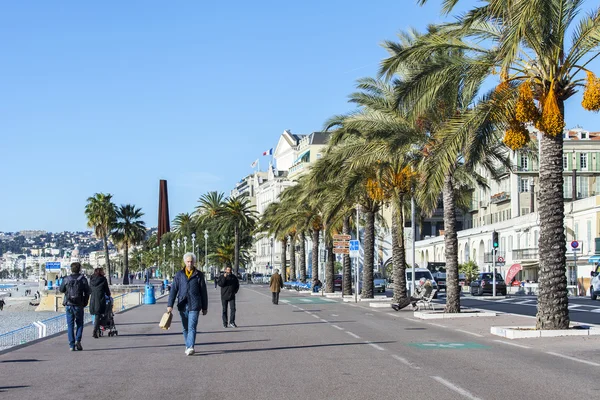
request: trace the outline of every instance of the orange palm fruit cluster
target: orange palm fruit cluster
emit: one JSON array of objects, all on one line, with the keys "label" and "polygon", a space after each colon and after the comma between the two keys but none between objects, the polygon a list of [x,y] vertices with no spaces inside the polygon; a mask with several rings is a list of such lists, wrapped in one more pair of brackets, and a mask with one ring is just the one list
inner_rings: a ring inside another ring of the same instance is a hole
[{"label": "orange palm fruit cluster", "polygon": [[530,137],[529,132],[524,125],[525,124],[515,120],[510,123],[508,128],[505,133],[503,140],[504,144],[512,150],[514,151],[522,148],[530,141]]},{"label": "orange palm fruit cluster", "polygon": [[537,108],[534,102],[533,95],[529,82],[525,82],[519,86],[519,96],[515,108],[515,117],[517,121],[524,123],[537,121],[539,118],[539,113]]},{"label": "orange palm fruit cluster", "polygon": [[600,111],[600,79],[595,76],[591,71],[587,71],[587,80],[583,96],[582,104],[583,108],[589,111]]},{"label": "orange palm fruit cluster", "polygon": [[385,199],[385,195],[384,191],[377,180],[369,178],[367,181],[366,186],[368,196],[373,200],[378,201],[382,201]]},{"label": "orange palm fruit cluster", "polygon": [[565,125],[564,117],[558,106],[554,85],[551,85],[550,89],[544,100],[543,105],[541,126],[544,128],[542,131],[552,136],[562,135]]}]

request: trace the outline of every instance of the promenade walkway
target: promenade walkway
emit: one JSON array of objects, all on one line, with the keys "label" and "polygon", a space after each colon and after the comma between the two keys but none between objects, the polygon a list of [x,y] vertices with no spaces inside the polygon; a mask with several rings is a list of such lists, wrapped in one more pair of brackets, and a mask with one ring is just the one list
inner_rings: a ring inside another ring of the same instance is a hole
[{"label": "promenade walkway", "polygon": [[[195,356],[186,357],[178,314],[170,331],[159,330],[158,322],[166,307],[166,299],[116,315],[119,336],[93,339],[90,326],[85,328],[82,352],[69,352],[65,334],[0,354],[0,396],[1,400],[20,399],[245,399],[432,399],[593,398],[598,389],[596,379],[600,370],[599,340],[590,338],[573,341],[551,340],[508,342],[489,335],[489,321],[445,321],[441,324],[415,320],[410,312],[395,313],[293,292],[283,292],[279,306],[272,305],[268,286],[243,285],[238,296],[237,329],[222,327],[219,291],[209,286],[209,314],[200,318]],[[497,322],[515,324],[511,315]]]}]

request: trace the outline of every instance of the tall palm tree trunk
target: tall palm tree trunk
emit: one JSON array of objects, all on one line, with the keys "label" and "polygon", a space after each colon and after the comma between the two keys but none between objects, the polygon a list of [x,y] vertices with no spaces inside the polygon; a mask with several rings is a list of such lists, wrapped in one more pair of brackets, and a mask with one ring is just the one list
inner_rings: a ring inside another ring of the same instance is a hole
[{"label": "tall palm tree trunk", "polygon": [[394,205],[392,220],[392,251],[393,273],[394,282],[393,291],[393,302],[398,303],[407,297],[406,282],[406,252],[404,238],[404,227],[402,201],[400,201]]},{"label": "tall palm tree trunk", "polygon": [[319,243],[320,229],[314,229],[312,233],[312,248],[311,261],[312,267],[311,265],[312,280],[319,279]]},{"label": "tall palm tree trunk", "polygon": [[447,294],[445,313],[460,313],[460,288],[458,280],[458,244],[456,228],[456,215],[455,210],[456,202],[452,175],[448,174],[445,178],[443,189],[444,234],[444,239],[446,266],[446,288]]},{"label": "tall palm tree trunk", "polygon": [[305,237],[305,233],[301,232],[299,237],[300,241],[299,269],[298,274],[299,272],[299,280],[302,282],[306,282],[306,252]]},{"label": "tall palm tree trunk", "polygon": [[327,261],[325,271],[325,281],[326,279],[325,292],[328,293],[333,293],[335,289],[334,288],[335,261],[335,255],[333,252],[333,241],[329,239],[326,244],[327,256]]},{"label": "tall palm tree trunk", "polygon": [[297,279],[296,272],[296,235],[294,234],[295,235],[290,235],[290,264],[289,277],[290,281],[294,281]]},{"label": "tall palm tree trunk", "polygon": [[[352,295],[352,280],[351,261],[349,255],[345,254],[343,257],[343,295]],[[343,234],[350,235],[350,216],[345,216],[343,220]]]},{"label": "tall palm tree trunk", "polygon": [[125,267],[123,275],[123,285],[128,285],[129,283],[129,267],[128,248],[128,243],[125,243],[124,254],[124,259],[125,257],[124,263]]},{"label": "tall palm tree trunk", "polygon": [[370,210],[365,212],[365,223],[364,246],[363,284],[361,296],[364,298],[374,298],[374,293],[373,269],[374,267],[374,250],[375,229],[374,231],[375,212]]},{"label": "tall palm tree trunk", "polygon": [[237,222],[234,229],[234,272],[236,276],[237,276],[239,268],[239,228],[237,224]]},{"label": "tall palm tree trunk", "polygon": [[[568,329],[570,322],[568,308],[565,245],[566,241],[564,229],[563,172],[562,160],[563,154],[563,139],[561,135],[554,137],[543,133],[541,141],[540,180],[539,210],[540,228],[539,250],[540,260],[538,303],[536,329]],[[564,104],[559,99],[559,107],[564,116]]]},{"label": "tall palm tree trunk", "polygon": [[108,282],[110,286],[112,283],[112,274],[109,256],[108,244],[108,240],[106,234],[103,238],[103,242],[105,254],[106,263],[108,275]]},{"label": "tall palm tree trunk", "polygon": [[287,265],[287,247],[288,239],[286,235],[281,241],[282,245],[281,266],[281,276],[283,281],[286,281],[286,277],[287,277],[286,273]]}]

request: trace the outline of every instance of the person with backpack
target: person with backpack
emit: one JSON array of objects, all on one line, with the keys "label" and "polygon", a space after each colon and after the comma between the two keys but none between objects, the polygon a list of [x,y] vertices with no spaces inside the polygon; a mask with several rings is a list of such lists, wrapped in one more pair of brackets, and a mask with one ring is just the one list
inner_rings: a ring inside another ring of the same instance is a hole
[{"label": "person with backpack", "polygon": [[69,347],[71,351],[75,350],[79,351],[83,350],[81,343],[83,333],[84,317],[84,309],[88,304],[90,293],[88,282],[84,275],[80,273],[82,268],[80,262],[73,262],[71,265],[71,275],[63,279],[62,283],[60,286],[60,292],[65,294],[63,301],[63,305],[65,306],[68,332]]},{"label": "person with backpack", "polygon": [[203,316],[207,314],[208,302],[207,288],[205,278],[203,273],[195,268],[196,258],[195,254],[188,252],[183,257],[185,268],[177,272],[174,277],[172,283],[172,287],[169,294],[167,312],[171,313],[177,298],[177,306],[181,319],[185,344],[186,348],[185,355],[190,356],[195,353],[194,347],[195,343],[197,325],[200,313],[201,311]]}]

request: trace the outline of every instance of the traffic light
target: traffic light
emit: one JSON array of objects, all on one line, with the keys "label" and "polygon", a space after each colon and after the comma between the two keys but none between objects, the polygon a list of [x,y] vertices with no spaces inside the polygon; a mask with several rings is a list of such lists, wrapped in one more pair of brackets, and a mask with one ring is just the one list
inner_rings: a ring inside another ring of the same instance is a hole
[{"label": "traffic light", "polygon": [[494,231],[493,232],[493,241],[492,239],[493,248],[496,249],[499,247],[499,236],[498,232]]}]

